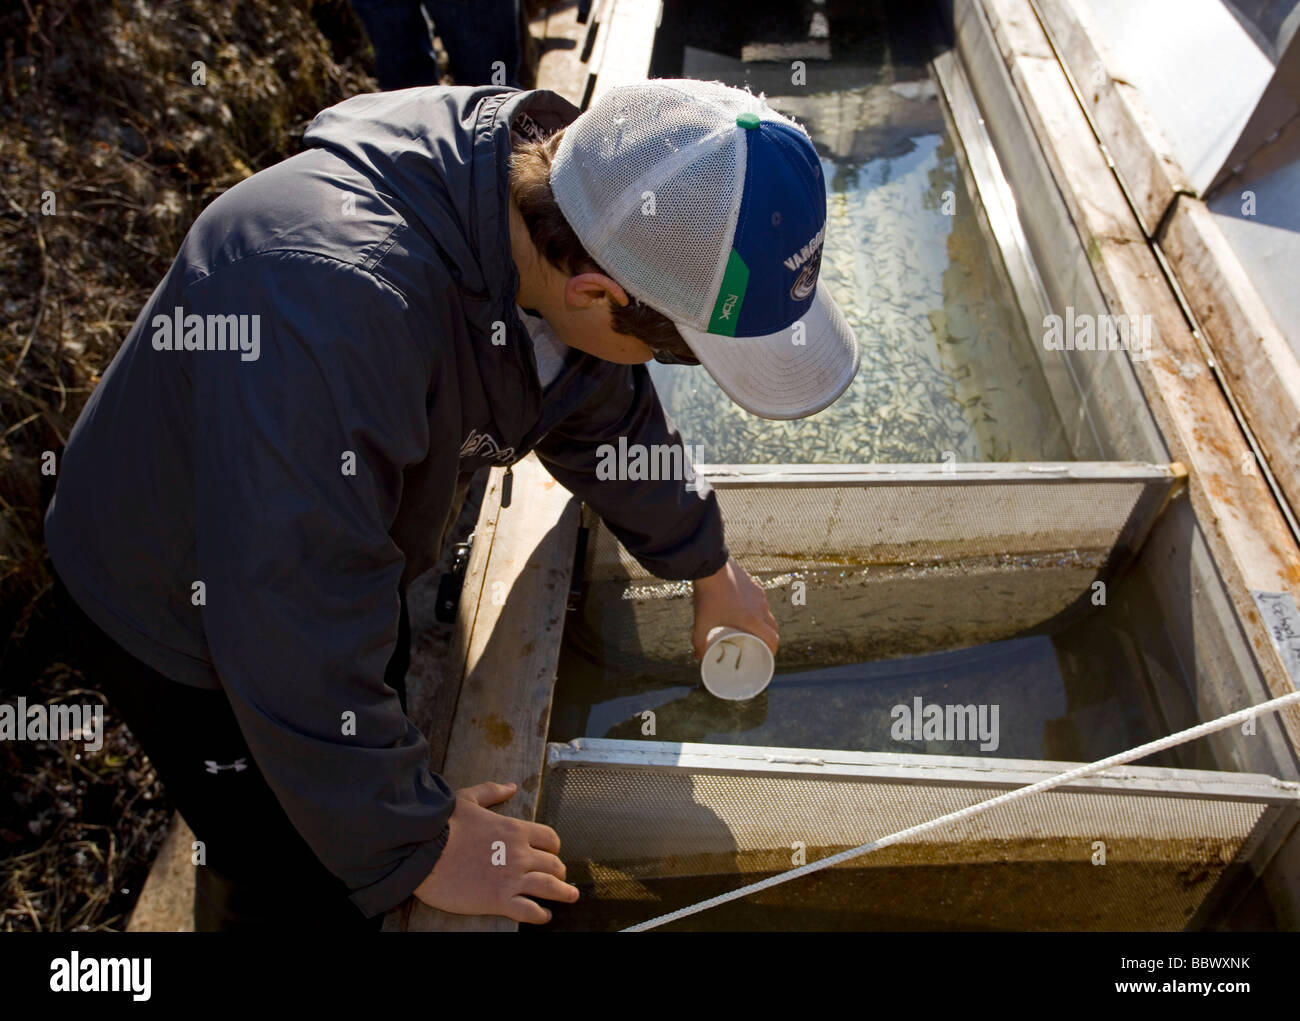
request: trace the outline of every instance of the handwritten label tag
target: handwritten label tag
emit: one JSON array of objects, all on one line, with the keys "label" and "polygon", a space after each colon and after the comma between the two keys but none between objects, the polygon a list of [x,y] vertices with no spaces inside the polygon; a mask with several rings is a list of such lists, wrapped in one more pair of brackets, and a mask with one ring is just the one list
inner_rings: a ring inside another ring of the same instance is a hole
[{"label": "handwritten label tag", "polygon": [[1296,688],[1300,690],[1300,614],[1290,593],[1252,590],[1252,596]]}]

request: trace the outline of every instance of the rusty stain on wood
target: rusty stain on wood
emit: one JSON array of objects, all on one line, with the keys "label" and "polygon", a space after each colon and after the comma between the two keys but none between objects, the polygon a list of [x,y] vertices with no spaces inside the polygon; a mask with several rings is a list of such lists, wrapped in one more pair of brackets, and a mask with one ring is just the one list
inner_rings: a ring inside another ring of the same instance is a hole
[{"label": "rusty stain on wood", "polygon": [[513,740],[513,727],[496,713],[492,713],[481,723],[487,742],[495,747],[508,747]]}]

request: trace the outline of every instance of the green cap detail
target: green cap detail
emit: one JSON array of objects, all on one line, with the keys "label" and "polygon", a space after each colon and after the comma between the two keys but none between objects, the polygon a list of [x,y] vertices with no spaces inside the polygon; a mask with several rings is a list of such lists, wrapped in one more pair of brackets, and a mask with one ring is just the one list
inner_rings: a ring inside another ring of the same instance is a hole
[{"label": "green cap detail", "polygon": [[734,336],[748,284],[749,272],[747,265],[733,247],[730,253],[727,265],[707,331],[712,334]]},{"label": "green cap detail", "polygon": [[758,115],[752,112],[743,112],[736,116],[736,123],[743,128],[751,130],[756,129],[760,126],[760,119]]}]

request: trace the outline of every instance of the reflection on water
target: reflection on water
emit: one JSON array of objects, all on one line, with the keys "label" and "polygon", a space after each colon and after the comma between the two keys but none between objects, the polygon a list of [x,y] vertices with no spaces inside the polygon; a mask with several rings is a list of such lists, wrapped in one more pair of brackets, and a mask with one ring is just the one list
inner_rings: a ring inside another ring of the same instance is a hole
[{"label": "reflection on water", "polygon": [[[777,674],[765,692],[746,703],[720,703],[697,683],[680,684],[592,704],[584,736],[633,739],[641,737],[642,713],[650,708],[656,715],[656,736],[661,740],[790,747],[952,754],[982,754],[976,731],[966,740],[924,740],[919,723],[914,738],[910,721],[916,699],[924,705],[975,704],[996,708],[984,715],[996,736],[983,751],[1003,757],[1045,758],[1043,718],[1060,715],[1065,707],[1061,681],[1050,639],[1039,637],[996,643],[978,649]],[[891,734],[897,721],[906,737],[897,741]]]},{"label": "reflection on water", "polygon": [[[1144,571],[1138,568],[1110,589],[1108,604],[1052,635],[1031,635],[950,651],[810,669],[784,668],[778,654],[776,675],[766,692],[747,702],[727,702],[704,690],[692,657],[684,650],[678,665],[659,667],[652,673],[629,670],[623,648],[592,641],[581,610],[569,615],[552,707],[549,741],[588,737],[1072,761],[1093,761],[1194,723],[1196,719],[1180,661],[1171,646]],[[949,739],[898,740],[893,731],[896,705],[913,707],[919,698],[923,706],[997,706],[997,748],[981,748],[981,741]],[[1219,769],[1202,741],[1143,761],[1147,764]],[[1171,707],[1184,703],[1169,720],[1156,717],[1146,694],[1159,686]],[[646,711],[653,712],[654,732],[648,733]]]},{"label": "reflection on water", "polygon": [[[634,680],[619,678],[617,695],[601,698],[611,680],[605,672],[569,648],[562,662],[552,717],[552,740],[581,736],[620,739],[645,739],[646,710],[654,713],[654,739],[666,741],[1036,759],[1068,759],[1079,750],[1065,719],[1069,705],[1052,638],[1034,636],[949,652],[795,672],[778,672],[766,692],[741,704],[717,699],[701,687],[695,667],[685,665],[672,675]],[[1102,710],[1109,720],[1108,743],[1120,748],[1148,739],[1149,732],[1120,691],[1113,691],[1093,711]],[[923,723],[934,716],[932,706],[940,706],[947,720],[969,730],[931,731]],[[971,714],[945,708],[949,706],[975,706]]]}]

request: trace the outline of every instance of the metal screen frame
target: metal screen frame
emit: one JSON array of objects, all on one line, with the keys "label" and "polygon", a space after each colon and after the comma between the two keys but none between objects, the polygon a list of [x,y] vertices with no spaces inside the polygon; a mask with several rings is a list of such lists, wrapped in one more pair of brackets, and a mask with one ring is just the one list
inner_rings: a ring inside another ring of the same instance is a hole
[{"label": "metal screen frame", "polygon": [[[1027,786],[1077,767],[1081,763],[912,753],[871,753],[840,750],[587,738],[547,743],[546,770],[612,767],[725,775],[763,775],[846,781],[883,781],[944,785],[949,784],[1001,790]],[[1300,812],[1300,784],[1260,774],[1126,765],[1114,767],[1059,788],[1071,792],[1105,794],[1111,793],[1259,803]]]},{"label": "metal screen frame", "polygon": [[[931,788],[981,788],[990,796],[1040,781],[1079,765],[1075,763],[901,753],[861,753],[831,750],[581,738],[570,742],[548,744],[537,820],[557,826],[564,841],[563,820],[554,814],[554,778],[560,770],[617,770],[623,774],[707,775],[919,785]],[[1199,925],[1241,893],[1266,867],[1288,834],[1300,821],[1300,783],[1282,781],[1266,775],[1125,765],[1112,768],[1037,797],[1074,793],[1111,796],[1247,803],[1262,809],[1250,829],[1242,835],[1237,851],[1202,898],[1189,926]],[[659,826],[648,842],[665,840],[662,823],[647,819],[645,826]],[[610,803],[626,819],[626,805]],[[836,868],[853,868],[852,861]],[[627,842],[626,832],[617,839]]]},{"label": "metal screen frame", "polygon": [[[1181,464],[1162,465],[1125,461],[1108,462],[974,462],[965,463],[694,465],[696,477],[718,492],[733,490],[831,489],[996,486],[1069,486],[1081,483],[1142,487],[1142,491],[1120,533],[1107,568],[1121,570],[1136,554],[1162,510],[1185,482],[1186,471]],[[584,569],[590,575],[613,565],[599,560],[600,541],[589,541]],[[619,560],[632,576],[650,577],[624,550]],[[584,525],[593,531],[606,529],[596,513],[585,507]]]}]

